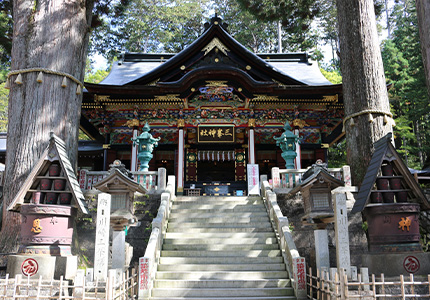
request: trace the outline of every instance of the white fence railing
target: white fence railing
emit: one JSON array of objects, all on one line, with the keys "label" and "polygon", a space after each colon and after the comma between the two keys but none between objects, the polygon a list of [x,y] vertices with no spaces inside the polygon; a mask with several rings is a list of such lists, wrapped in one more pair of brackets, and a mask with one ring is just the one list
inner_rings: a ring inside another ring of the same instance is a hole
[{"label": "white fence railing", "polygon": [[10,278],[7,274],[5,279],[0,279],[0,300],[20,300],[24,299],[29,300],[33,299],[37,300],[41,299],[58,300],[126,300],[137,299],[137,273],[133,270],[119,273],[115,270],[110,270],[107,282],[87,282],[84,277],[81,282],[70,283],[62,277],[58,280],[46,280],[41,277],[38,279],[33,279],[19,275],[14,278]]},{"label": "white fence railing", "polygon": [[[159,168],[158,171],[148,171],[144,172],[140,171],[131,172],[135,181],[139,183],[149,192],[161,191],[165,189],[166,185],[166,168]],[[93,189],[93,185],[107,177],[110,173],[107,171],[89,171],[82,168],[79,172],[79,184],[81,189],[85,191]]]},{"label": "white fence railing", "polygon": [[277,197],[275,193],[271,191],[271,188],[269,184],[266,180],[261,180],[261,194],[264,200],[266,208],[273,223],[280,237],[281,247],[285,252],[285,262],[292,281],[292,285],[297,299],[306,299],[306,265],[305,258],[300,256],[293,239],[289,225],[288,218],[283,215],[277,201]]},{"label": "white fence railing", "polygon": [[[309,169],[286,169],[272,168],[272,179],[274,188],[293,188],[297,185],[301,183],[304,173]],[[346,186],[351,186],[351,175],[349,166],[344,166],[341,168],[328,168],[329,173],[334,177],[340,180],[344,181]]]},{"label": "white fence railing", "polygon": [[152,231],[150,237],[144,256],[139,258],[139,299],[149,299],[155,276],[156,268],[164,236],[166,232],[167,222],[172,204],[175,199],[175,176],[169,176],[166,191],[161,194],[161,201],[156,218],[155,217],[152,223]]}]

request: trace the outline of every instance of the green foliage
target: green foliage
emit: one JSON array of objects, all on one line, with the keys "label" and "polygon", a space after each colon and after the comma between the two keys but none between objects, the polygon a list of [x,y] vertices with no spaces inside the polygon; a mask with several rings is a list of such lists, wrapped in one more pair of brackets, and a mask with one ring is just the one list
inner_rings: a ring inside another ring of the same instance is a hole
[{"label": "green foliage", "polygon": [[342,141],[334,145],[328,149],[328,167],[331,168],[339,168],[345,165],[347,165],[346,156],[346,139],[343,139]]},{"label": "green foliage", "polygon": [[12,28],[13,24],[12,17],[12,2],[9,0],[5,0],[0,2],[0,69],[6,69],[10,64],[10,57],[12,46]]},{"label": "green foliage", "polygon": [[382,54],[387,81],[393,84],[389,92],[390,96],[390,100],[397,125],[394,129],[395,139],[400,153],[402,153],[409,167],[421,169],[429,158],[428,154],[430,150],[429,103],[425,81],[425,76],[420,46],[415,3],[413,0],[399,0],[394,7],[391,17],[394,21],[393,36],[392,40],[384,41],[382,49]]},{"label": "green foliage", "polygon": [[118,51],[137,52],[165,52],[172,53],[181,51],[198,37],[202,30],[204,17],[202,13],[207,7],[209,0],[194,0],[184,1],[162,0],[156,1],[132,0],[128,5],[123,14],[117,15],[114,10],[110,10],[107,18],[103,19],[100,27],[93,31],[92,40],[92,50],[100,53],[110,60],[116,55]]},{"label": "green foliage", "polygon": [[329,71],[324,69],[325,68],[320,68],[321,73],[324,75],[327,80],[334,84],[338,84],[342,83],[342,77],[340,74],[339,70],[333,70]]},{"label": "green foliage", "polygon": [[240,43],[246,47],[251,51],[255,53],[273,52],[276,51],[277,43],[277,22],[265,22],[257,19],[247,11],[240,7],[236,0],[214,0],[213,2],[215,10],[218,14],[228,26],[229,33]]},{"label": "green foliage", "polygon": [[4,82],[0,84],[0,132],[7,132],[8,116],[8,100],[9,90],[4,88],[5,84],[5,82]]}]

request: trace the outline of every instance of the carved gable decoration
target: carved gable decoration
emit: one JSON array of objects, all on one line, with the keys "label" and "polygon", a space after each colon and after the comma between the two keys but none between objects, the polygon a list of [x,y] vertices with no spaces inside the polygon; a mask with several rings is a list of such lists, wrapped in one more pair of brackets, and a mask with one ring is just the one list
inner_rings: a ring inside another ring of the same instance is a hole
[{"label": "carved gable decoration", "polygon": [[[52,133],[51,134],[50,142],[47,148],[43,153],[40,159],[36,164],[7,210],[19,212],[23,203],[31,203],[35,193],[39,192],[57,194],[71,194],[70,204],[66,204],[78,209],[82,214],[89,214],[88,212],[87,205],[73,168],[66,152],[66,144],[59,138]],[[65,181],[65,187],[61,191],[57,190],[55,186],[47,188],[42,185],[42,180],[47,180],[52,182],[53,180],[55,185],[56,180]],[[48,171],[52,165],[56,165],[58,164],[60,168],[57,175],[54,176]],[[61,201],[58,200],[60,205],[62,205]],[[56,202],[49,204],[58,204]]]},{"label": "carved gable decoration", "polygon": [[202,52],[206,52],[204,54],[205,56],[211,51],[215,48],[222,52],[223,53],[227,56],[227,51],[231,51],[216,37],[214,38],[213,38],[211,42],[205,46],[202,50]]}]

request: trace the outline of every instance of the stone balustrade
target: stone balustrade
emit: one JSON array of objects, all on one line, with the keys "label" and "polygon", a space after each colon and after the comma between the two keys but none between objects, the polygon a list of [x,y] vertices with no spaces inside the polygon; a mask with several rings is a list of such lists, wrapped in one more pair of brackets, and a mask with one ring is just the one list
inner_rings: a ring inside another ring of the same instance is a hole
[{"label": "stone balustrade", "polygon": [[[159,168],[158,171],[137,171],[131,172],[135,181],[139,183],[150,193],[155,193],[164,191],[166,184],[166,168]],[[89,171],[82,168],[79,172],[79,182],[80,188],[84,191],[88,191],[93,189],[93,185],[104,178],[108,176],[109,172],[107,171]]]},{"label": "stone balustrade", "polygon": [[293,239],[289,225],[288,218],[283,215],[279,207],[276,194],[272,191],[268,181],[261,179],[261,193],[271,220],[280,237],[281,247],[284,251],[284,259],[287,266],[287,270],[291,277],[292,283],[297,299],[306,299],[306,267],[305,258],[300,256]]},{"label": "stone balustrade", "polygon": [[169,217],[172,204],[175,199],[175,176],[168,176],[168,182],[165,190],[161,195],[161,201],[157,216],[153,219],[152,226],[152,230],[144,256],[139,258],[139,280],[138,299],[149,299],[154,279],[155,280],[156,264],[159,257],[164,236],[166,232],[168,216]]},{"label": "stone balustrade", "polygon": [[[302,178],[304,174],[308,169],[281,169],[277,168],[272,168],[272,174],[273,188],[275,189],[279,188],[283,189],[290,188],[294,188],[298,184],[302,183]],[[334,177],[340,180],[344,181],[346,186],[351,186],[351,178],[350,167],[346,165],[341,168],[328,168],[329,173]]]}]

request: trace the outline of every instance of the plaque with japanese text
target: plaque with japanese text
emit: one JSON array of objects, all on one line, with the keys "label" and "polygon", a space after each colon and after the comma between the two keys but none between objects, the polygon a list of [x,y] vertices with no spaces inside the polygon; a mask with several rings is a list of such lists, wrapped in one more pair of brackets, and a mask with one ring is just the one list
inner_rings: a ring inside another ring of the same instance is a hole
[{"label": "plaque with japanese text", "polygon": [[233,125],[202,125],[198,127],[198,143],[235,143],[235,133]]}]

